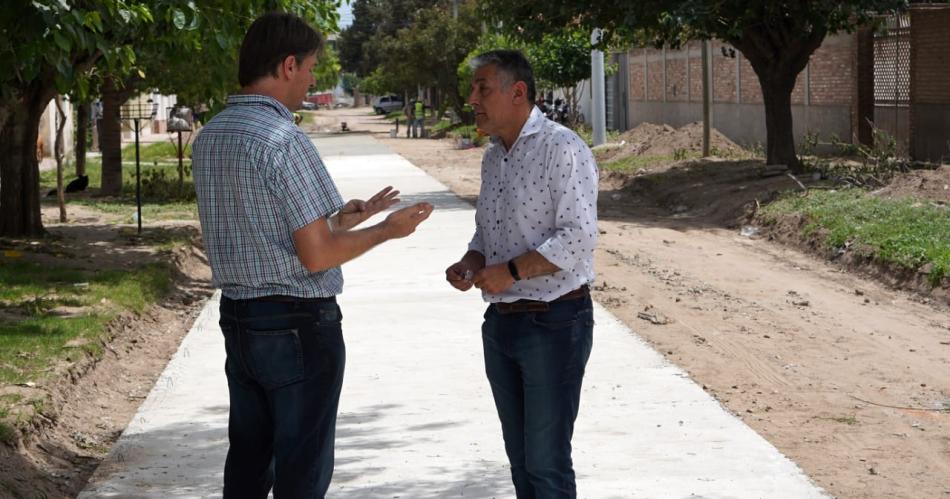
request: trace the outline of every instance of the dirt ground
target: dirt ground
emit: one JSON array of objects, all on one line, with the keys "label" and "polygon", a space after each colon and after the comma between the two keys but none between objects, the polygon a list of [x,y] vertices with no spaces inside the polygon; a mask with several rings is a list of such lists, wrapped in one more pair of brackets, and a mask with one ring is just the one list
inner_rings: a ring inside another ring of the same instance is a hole
[{"label": "dirt ground", "polygon": [[[600,196],[601,240],[595,257],[599,276],[595,288],[595,298],[679,367],[726,407],[798,464],[814,481],[839,498],[950,498],[950,329],[947,305],[919,294],[901,291],[755,234],[756,228],[743,226],[743,218],[782,190],[797,188],[787,176],[759,178],[756,162],[712,161],[678,165],[632,179],[609,175],[602,179]],[[316,125],[327,131],[338,129],[337,121],[344,120],[352,130],[374,133],[379,139],[470,202],[478,197],[481,149],[456,150],[451,140],[390,139],[387,124],[363,110],[322,111]],[[928,174],[920,172],[921,182],[943,191]],[[643,320],[638,314],[649,307],[656,321]],[[917,180],[908,179],[897,188],[905,190]]]},{"label": "dirt ground", "polygon": [[68,210],[70,223],[62,225],[55,223],[59,211],[52,205],[43,207],[44,224],[53,237],[39,245],[7,240],[3,246],[22,246],[30,259],[62,265],[65,257],[72,266],[90,269],[122,269],[153,261],[169,261],[174,267],[174,289],[164,301],[139,315],[124,313],[111,323],[103,357],[98,362],[86,356],[58,366],[54,375],[33,387],[7,387],[3,390],[35,390],[52,402],[35,420],[34,430],[21,440],[17,448],[0,445],[0,498],[72,498],[76,496],[131,419],[187,332],[210,293],[210,270],[201,251],[190,245],[165,253],[155,252],[153,245],[170,240],[197,240],[199,233],[197,223],[146,224],[143,239],[135,239],[133,227],[109,224],[113,217],[71,204]]}]

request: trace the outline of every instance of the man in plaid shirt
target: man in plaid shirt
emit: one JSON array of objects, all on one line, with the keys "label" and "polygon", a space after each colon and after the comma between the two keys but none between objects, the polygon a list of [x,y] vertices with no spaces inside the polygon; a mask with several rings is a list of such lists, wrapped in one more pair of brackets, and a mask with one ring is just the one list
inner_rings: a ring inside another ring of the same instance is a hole
[{"label": "man in plaid shirt", "polygon": [[246,35],[240,51],[239,76],[242,91],[228,99],[228,107],[204,127],[193,145],[193,169],[204,243],[213,273],[213,283],[222,290],[220,325],[225,338],[230,405],[229,447],[224,476],[224,498],[266,498],[272,486],[276,499],[324,497],[332,475],[335,424],[345,360],[340,311],[335,299],[344,285],[340,266],[386,240],[408,236],[431,214],[432,206],[423,202],[394,212],[377,225],[355,231],[357,225],[398,202],[398,193],[389,186],[366,201],[354,200],[344,203],[310,139],[294,123],[291,111],[299,107],[314,79],[312,71],[324,40],[305,21],[291,14],[273,12],[255,20]]}]

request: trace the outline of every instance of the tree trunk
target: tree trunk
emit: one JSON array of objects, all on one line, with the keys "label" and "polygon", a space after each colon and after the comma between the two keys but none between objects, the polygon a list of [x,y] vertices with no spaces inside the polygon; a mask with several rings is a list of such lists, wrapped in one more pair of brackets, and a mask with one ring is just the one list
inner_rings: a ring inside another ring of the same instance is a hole
[{"label": "tree trunk", "polygon": [[128,100],[130,92],[124,89],[119,90],[111,80],[104,84],[101,97],[103,106],[102,119],[100,123],[100,148],[102,155],[102,177],[100,194],[108,196],[121,196],[122,188],[121,124],[120,117],[120,108],[123,103]]},{"label": "tree trunk", "polygon": [[44,234],[40,211],[39,173],[36,152],[39,122],[42,114],[53,95],[52,85],[38,85],[25,90],[17,100],[10,102],[0,114],[6,118],[0,124],[0,236],[19,237],[38,237]]},{"label": "tree trunk", "polygon": [[799,160],[796,153],[793,129],[793,120],[791,108],[791,94],[795,83],[796,75],[775,75],[770,79],[760,78],[766,117],[767,140],[766,149],[766,165],[785,164],[793,173],[803,173],[804,166]]},{"label": "tree trunk", "polygon": [[76,173],[77,177],[86,175],[86,165],[87,137],[89,126],[91,110],[91,104],[87,102],[78,103],[77,112],[76,137],[75,143]]},{"label": "tree trunk", "polygon": [[63,102],[61,94],[55,97],[56,117],[56,133],[54,149],[54,157],[56,162],[57,174],[57,196],[61,223],[66,223],[66,211],[65,206],[63,174],[64,144],[63,132],[66,124],[66,116],[62,106]]},{"label": "tree trunk", "polygon": [[795,86],[798,74],[804,70],[812,54],[821,44],[827,33],[826,27],[798,23],[796,19],[787,19],[785,23],[780,22],[775,25],[756,25],[748,27],[739,37],[729,40],[747,59],[757,75],[762,91],[766,117],[767,137],[766,151],[768,164],[783,164],[796,173],[803,173],[804,167],[796,155],[791,107],[791,94]]}]

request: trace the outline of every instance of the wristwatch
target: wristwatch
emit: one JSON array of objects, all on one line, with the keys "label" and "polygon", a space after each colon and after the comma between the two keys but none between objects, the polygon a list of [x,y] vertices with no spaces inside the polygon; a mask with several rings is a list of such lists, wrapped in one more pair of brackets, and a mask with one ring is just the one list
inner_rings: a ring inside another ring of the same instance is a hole
[{"label": "wristwatch", "polygon": [[514,259],[508,261],[507,265],[509,272],[514,280],[516,282],[521,280],[521,276],[519,275],[518,270],[514,262]]}]

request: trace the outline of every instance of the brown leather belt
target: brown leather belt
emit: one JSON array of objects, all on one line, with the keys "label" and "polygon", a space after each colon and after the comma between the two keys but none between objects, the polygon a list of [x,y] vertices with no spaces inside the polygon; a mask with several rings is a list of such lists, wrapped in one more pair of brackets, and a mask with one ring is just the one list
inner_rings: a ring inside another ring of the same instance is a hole
[{"label": "brown leather belt", "polygon": [[496,310],[501,314],[536,312],[542,312],[550,310],[550,303],[578,299],[586,297],[590,295],[590,287],[586,284],[561,296],[549,302],[523,299],[508,303],[494,303]]},{"label": "brown leather belt", "polygon": [[264,296],[251,299],[251,300],[275,302],[281,302],[294,303],[298,302],[311,303],[320,303],[333,302],[336,300],[336,296],[328,297],[310,297],[312,298],[290,296],[286,295],[271,295],[267,296]]}]

